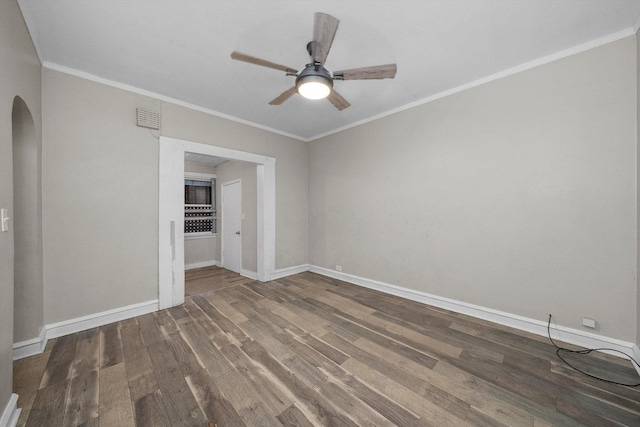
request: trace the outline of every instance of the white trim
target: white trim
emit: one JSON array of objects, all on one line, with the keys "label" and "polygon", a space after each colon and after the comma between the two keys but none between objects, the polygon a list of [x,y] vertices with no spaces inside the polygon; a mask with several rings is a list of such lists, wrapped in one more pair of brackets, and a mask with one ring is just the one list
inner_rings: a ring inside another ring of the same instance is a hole
[{"label": "white trim", "polygon": [[[478,318],[509,327],[547,337],[547,322],[521,316],[426,293],[382,282],[331,270],[326,268],[311,265],[309,271],[385,293],[405,298],[417,302],[437,307]],[[635,343],[556,325],[552,328],[552,337],[557,340],[587,348],[600,348],[605,347],[614,349],[630,355],[635,354],[637,358],[639,352],[634,350]],[[620,356],[615,351],[611,355]]]},{"label": "white trim", "polygon": [[14,393],[11,396],[0,418],[0,427],[16,427],[21,411],[21,409],[17,408],[18,395]]},{"label": "white trim", "polygon": [[[548,55],[490,75],[435,94],[430,96],[382,113],[344,126],[330,131],[307,138],[309,142],[350,129],[421,105],[458,93],[484,84],[528,70],[610,43],[614,42],[633,35],[637,32],[634,28],[627,28],[627,29]],[[636,25],[640,27],[640,19]]]},{"label": "white trim", "polygon": [[196,232],[198,233],[193,233],[185,234],[184,237],[185,240],[193,240],[202,239],[217,238],[217,234],[216,234],[209,232]]},{"label": "white trim", "polygon": [[209,261],[205,261],[196,263],[189,264],[185,264],[185,270],[188,270],[200,268],[214,266],[221,264],[217,261],[213,260]]},{"label": "white trim", "polygon": [[307,264],[304,264],[296,266],[290,267],[275,270],[271,276],[271,280],[275,280],[289,276],[309,271],[311,265]]},{"label": "white trim", "polygon": [[185,179],[196,180],[209,181],[214,178],[216,178],[216,174],[215,174],[196,172],[185,171],[184,175]]},{"label": "white trim", "polygon": [[276,193],[275,158],[272,163],[259,164],[256,168],[257,184],[257,253],[257,270],[258,276],[257,280],[264,282],[271,280],[271,276],[275,268],[275,250],[276,228]]},{"label": "white trim", "polygon": [[298,140],[307,142],[308,139],[286,132],[243,119],[234,116],[170,97],[136,87],[97,76],[93,74],[68,67],[48,61],[43,61],[42,67],[88,80],[152,98],[165,102],[180,106],[246,125],[280,135]]},{"label": "white trim", "polygon": [[[632,346],[631,353],[632,356],[636,362],[640,363],[640,348],[637,343]],[[636,370],[640,376],[640,366],[639,366],[634,363],[633,365]]]},{"label": "white trim", "polygon": [[14,393],[11,396],[0,418],[0,427],[16,427],[21,410],[22,409],[17,408],[18,395]]},{"label": "white trim", "polygon": [[40,332],[38,337],[16,343],[14,343],[13,348],[13,360],[16,360],[42,353],[43,352],[47,342],[46,333],[46,327],[43,327]]},{"label": "white trim", "polygon": [[159,180],[158,257],[159,261],[158,268],[158,290],[159,308],[162,309],[182,304],[184,300],[184,164],[185,149],[181,144],[172,142],[161,136],[159,140]]},{"label": "white trim", "polygon": [[158,299],[118,308],[97,313],[48,325],[46,326],[47,331],[46,335],[47,339],[54,338],[89,329],[105,325],[119,321],[154,312],[158,310]]},{"label": "white trim", "polygon": [[239,275],[249,278],[253,280],[257,280],[257,273],[252,271],[243,269],[241,267]]}]

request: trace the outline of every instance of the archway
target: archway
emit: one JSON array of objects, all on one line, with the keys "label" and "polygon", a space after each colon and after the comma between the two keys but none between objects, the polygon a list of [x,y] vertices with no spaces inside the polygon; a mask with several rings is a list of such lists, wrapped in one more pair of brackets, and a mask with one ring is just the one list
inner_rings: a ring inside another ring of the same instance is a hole
[{"label": "archway", "polygon": [[13,103],[12,114],[13,187],[13,209],[11,221],[14,233],[14,339],[14,349],[23,350],[31,344],[36,344],[43,325],[43,282],[42,259],[41,174],[41,148],[37,138],[33,117],[25,102],[20,97],[16,96]]}]

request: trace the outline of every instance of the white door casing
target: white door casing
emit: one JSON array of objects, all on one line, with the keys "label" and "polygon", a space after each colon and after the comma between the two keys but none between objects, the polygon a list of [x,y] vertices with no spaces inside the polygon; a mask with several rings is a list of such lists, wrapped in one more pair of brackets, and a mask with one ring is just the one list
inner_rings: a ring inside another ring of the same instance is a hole
[{"label": "white door casing", "polygon": [[242,268],[241,224],[242,206],[241,200],[242,196],[241,185],[240,179],[221,184],[221,196],[222,234],[221,247],[222,257],[221,261],[223,267],[236,273],[240,273]]},{"label": "white door casing", "polygon": [[184,300],[184,157],[185,152],[194,153],[253,163],[256,164],[257,189],[257,276],[259,281],[264,282],[269,281],[275,268],[275,199],[276,195],[275,172],[275,158],[231,149],[161,136],[159,140],[159,181],[158,276],[158,307],[162,309],[182,304]]},{"label": "white door casing", "polygon": [[[179,144],[163,143],[161,139],[159,150],[160,163],[159,168],[159,228],[158,232],[159,240],[159,308],[162,309],[182,304],[184,300],[184,150]],[[183,176],[180,186],[174,184],[177,176]],[[182,292],[179,290],[182,283]]]}]

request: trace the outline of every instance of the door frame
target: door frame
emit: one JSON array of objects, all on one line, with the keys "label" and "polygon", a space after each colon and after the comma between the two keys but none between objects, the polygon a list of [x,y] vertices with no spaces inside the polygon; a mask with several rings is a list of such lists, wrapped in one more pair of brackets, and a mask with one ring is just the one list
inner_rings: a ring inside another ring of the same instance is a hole
[{"label": "door frame", "polygon": [[[225,186],[236,184],[240,184],[240,210],[242,213],[242,188],[241,179],[235,179],[221,184],[221,198],[220,196],[221,203],[220,210],[222,218],[221,228],[222,232],[220,233],[221,241],[221,252],[220,256],[222,267],[225,268],[224,253],[225,236],[224,235],[224,225],[225,217],[224,213],[225,205],[224,198],[225,190]],[[241,274],[243,270],[242,265],[242,217],[240,217],[240,236],[241,236],[239,245],[239,269],[238,273]]]},{"label": "door frame", "polygon": [[207,155],[256,164],[257,188],[257,277],[260,282],[269,281],[275,268],[275,213],[276,205],[275,158],[237,150],[168,137],[159,136],[159,205],[158,228],[158,308],[163,309],[184,303],[184,156],[186,152]]}]

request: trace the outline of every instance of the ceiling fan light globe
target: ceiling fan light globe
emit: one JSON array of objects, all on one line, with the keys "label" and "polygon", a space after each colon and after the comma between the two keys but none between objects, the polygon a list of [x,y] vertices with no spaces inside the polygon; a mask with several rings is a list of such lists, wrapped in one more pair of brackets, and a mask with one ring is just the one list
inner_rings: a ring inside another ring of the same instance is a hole
[{"label": "ceiling fan light globe", "polygon": [[323,81],[318,81],[312,80],[310,81],[305,81],[301,82],[298,86],[298,93],[304,97],[308,99],[321,99],[325,98],[330,94],[331,88]]},{"label": "ceiling fan light globe", "polygon": [[321,99],[325,98],[330,94],[333,83],[330,73],[323,67],[317,64],[308,64],[296,79],[296,87],[299,94],[308,99]]}]

